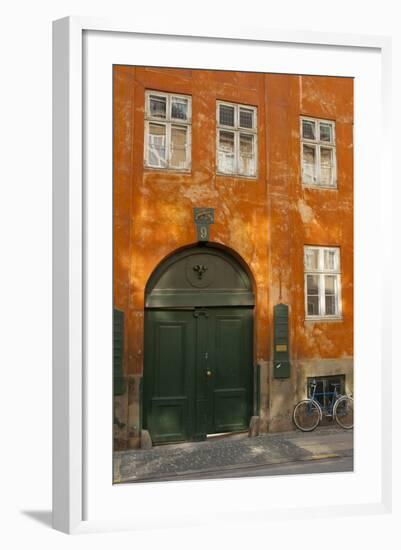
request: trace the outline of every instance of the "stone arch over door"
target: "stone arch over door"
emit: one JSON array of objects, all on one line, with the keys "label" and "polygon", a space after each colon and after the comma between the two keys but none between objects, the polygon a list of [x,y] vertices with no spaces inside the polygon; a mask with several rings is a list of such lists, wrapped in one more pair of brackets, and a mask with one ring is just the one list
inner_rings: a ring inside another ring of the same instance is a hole
[{"label": "stone arch over door", "polygon": [[143,426],[150,431],[154,443],[204,439],[209,434],[223,432],[236,432],[246,430],[252,413],[253,381],[253,309],[255,303],[251,277],[244,264],[225,250],[207,245],[199,245],[172,254],[157,267],[149,279],[145,292],[145,333],[143,407]]}]

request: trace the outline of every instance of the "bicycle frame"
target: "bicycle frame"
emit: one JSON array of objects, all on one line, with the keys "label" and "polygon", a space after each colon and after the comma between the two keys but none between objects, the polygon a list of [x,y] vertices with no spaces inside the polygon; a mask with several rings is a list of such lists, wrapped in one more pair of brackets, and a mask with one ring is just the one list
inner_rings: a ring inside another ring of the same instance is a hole
[{"label": "bicycle frame", "polygon": [[316,391],[316,384],[312,384],[313,390],[311,394],[308,398],[310,402],[310,410],[312,407],[312,403],[316,403],[317,406],[319,411],[320,419],[321,421],[322,419],[322,408],[319,402],[315,399]]},{"label": "bicycle frame", "polygon": [[[317,383],[311,384],[312,392],[308,399],[310,399],[318,404],[321,412],[321,419],[323,414],[327,417],[333,417],[334,406],[337,400],[341,395],[337,390],[337,384],[334,384],[334,391],[330,392],[316,392]],[[318,396],[323,396],[323,400],[325,403],[325,398],[329,396],[329,401],[328,405],[323,405],[315,398]]]}]

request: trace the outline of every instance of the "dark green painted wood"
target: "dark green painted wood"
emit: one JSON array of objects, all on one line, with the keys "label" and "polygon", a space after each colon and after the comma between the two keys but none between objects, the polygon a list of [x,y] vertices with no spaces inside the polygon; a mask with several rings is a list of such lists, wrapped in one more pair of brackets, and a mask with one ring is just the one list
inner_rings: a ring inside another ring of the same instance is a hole
[{"label": "dark green painted wood", "polygon": [[115,308],[113,311],[113,389],[114,395],[122,395],[125,390],[125,385],[123,373],[124,336],[124,312]]},{"label": "dark green painted wood", "polygon": [[252,412],[253,350],[253,310],[248,308],[213,309],[211,320],[212,348],[212,377],[210,377],[210,384],[213,389],[213,400],[211,406],[213,422],[212,427],[214,433],[234,431],[240,431],[248,429],[250,417]]},{"label": "dark green painted wood", "polygon": [[149,430],[154,443],[204,439],[207,434],[247,430],[252,411],[253,353],[253,308],[220,308],[196,309],[184,311],[162,310],[148,310],[145,314],[144,426]]},{"label": "dark green painted wood", "polygon": [[224,251],[205,244],[181,251],[167,259],[154,271],[147,285],[145,295],[145,336],[143,394],[143,426],[149,430],[154,443],[204,439],[208,433],[247,430],[253,406],[253,312],[254,298],[250,276],[242,264]]},{"label": "dark green painted wood", "polygon": [[243,292],[239,291],[232,293],[228,291],[217,292],[213,293],[209,292],[200,292],[196,291],[192,292],[160,292],[154,291],[146,300],[147,307],[156,308],[202,307],[224,306],[228,307],[233,306],[252,306],[253,298],[248,291]]},{"label": "dark green painted wood", "polygon": [[197,324],[197,335],[194,350],[196,357],[196,371],[195,380],[196,384],[195,391],[196,408],[195,427],[195,435],[194,439],[201,440],[206,438],[207,433],[211,433],[211,419],[209,399],[210,399],[207,372],[210,362],[210,311],[203,309],[201,310],[194,310],[193,314]]},{"label": "dark green painted wood", "polygon": [[254,306],[254,299],[250,277],[243,267],[226,252],[204,245],[187,249],[165,260],[153,273],[148,283],[145,294],[145,306],[156,308],[201,307]]},{"label": "dark green painted wood", "polygon": [[195,358],[193,349],[196,333],[196,321],[191,311],[164,311],[150,310],[145,312],[145,334],[144,405],[143,415],[144,427],[149,430],[153,443],[188,440],[192,434],[194,401],[194,372]]},{"label": "dark green painted wood", "polygon": [[289,343],[289,307],[285,304],[278,304],[274,306],[274,358],[273,362],[274,376],[276,378],[286,378],[290,377]]}]

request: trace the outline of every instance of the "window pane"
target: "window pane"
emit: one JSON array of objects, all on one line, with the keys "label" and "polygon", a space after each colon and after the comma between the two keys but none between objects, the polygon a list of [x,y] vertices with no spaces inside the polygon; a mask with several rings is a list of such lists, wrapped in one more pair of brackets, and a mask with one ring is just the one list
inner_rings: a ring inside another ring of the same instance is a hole
[{"label": "window pane", "polygon": [[315,123],[311,121],[303,120],[302,121],[302,137],[306,139],[308,139],[315,140]]},{"label": "window pane", "polygon": [[325,276],[325,294],[328,295],[335,294],[336,290],[336,277],[331,275],[329,276]]},{"label": "window pane", "polygon": [[335,270],[336,268],[336,259],[337,251],[335,250],[324,250],[324,269],[327,270]]},{"label": "window pane", "polygon": [[307,275],[307,294],[309,295],[313,295],[318,294],[319,275]]},{"label": "window pane", "polygon": [[331,149],[321,147],[320,152],[320,183],[323,185],[332,185],[333,167],[333,161],[332,163],[333,155],[333,150]]},{"label": "window pane", "polygon": [[173,126],[171,129],[171,166],[182,169],[186,167],[186,156],[187,134],[187,128],[175,127]]},{"label": "window pane", "polygon": [[219,134],[219,151],[218,166],[220,171],[227,173],[234,173],[234,132],[220,131]]},{"label": "window pane", "polygon": [[240,127],[245,128],[253,128],[254,126],[254,111],[249,109],[241,108],[240,109]]},{"label": "window pane", "polygon": [[240,174],[247,175],[255,175],[256,172],[255,167],[255,153],[254,142],[255,136],[247,134],[240,134],[240,147],[239,170]]},{"label": "window pane", "polygon": [[319,315],[319,299],[317,295],[308,295],[307,300],[307,309],[308,315]]},{"label": "window pane", "polygon": [[163,167],[166,166],[166,128],[164,125],[156,124],[149,124],[149,155],[148,153],[149,164],[153,166]]},{"label": "window pane", "polygon": [[171,110],[171,117],[175,119],[186,120],[187,120],[188,114],[188,100],[183,98],[172,97]]},{"label": "window pane", "polygon": [[302,171],[303,175],[302,178],[304,183],[311,184],[315,184],[315,171],[316,151],[315,147],[303,144],[303,162]]},{"label": "window pane", "polygon": [[234,127],[234,107],[225,105],[220,105],[219,108],[219,122],[221,125],[230,126]]},{"label": "window pane", "polygon": [[244,155],[245,156],[252,156],[253,154],[254,135],[244,134],[240,133],[240,154]]},{"label": "window pane", "polygon": [[328,315],[336,315],[336,297],[333,295],[326,295],[325,298],[325,314]]},{"label": "window pane", "polygon": [[333,149],[321,148],[320,153],[320,180],[321,184],[326,185],[331,185],[333,177],[333,164],[332,160],[333,156]]},{"label": "window pane", "polygon": [[308,270],[317,270],[318,268],[319,254],[319,250],[317,249],[306,249],[304,254],[305,264],[305,269]]},{"label": "window pane", "polygon": [[319,275],[307,275],[307,311],[308,315],[319,315]]},{"label": "window pane", "polygon": [[152,117],[162,118],[166,119],[166,104],[167,100],[165,97],[154,95],[150,95],[150,113]]},{"label": "window pane", "polygon": [[330,124],[324,123],[320,123],[320,140],[323,141],[332,143],[332,127]]},{"label": "window pane", "polygon": [[336,302],[337,304],[336,295],[336,276],[325,276],[325,315],[334,315],[337,313],[336,308]]}]

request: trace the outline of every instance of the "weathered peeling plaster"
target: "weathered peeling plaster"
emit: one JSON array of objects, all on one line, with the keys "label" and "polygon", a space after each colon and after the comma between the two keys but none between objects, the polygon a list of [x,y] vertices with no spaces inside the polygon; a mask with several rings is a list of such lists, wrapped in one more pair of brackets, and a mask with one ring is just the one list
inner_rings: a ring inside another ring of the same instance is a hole
[{"label": "weathered peeling plaster", "polygon": [[297,204],[297,208],[298,212],[302,219],[303,223],[311,223],[314,221],[315,217],[313,209],[303,200],[299,197]]}]

